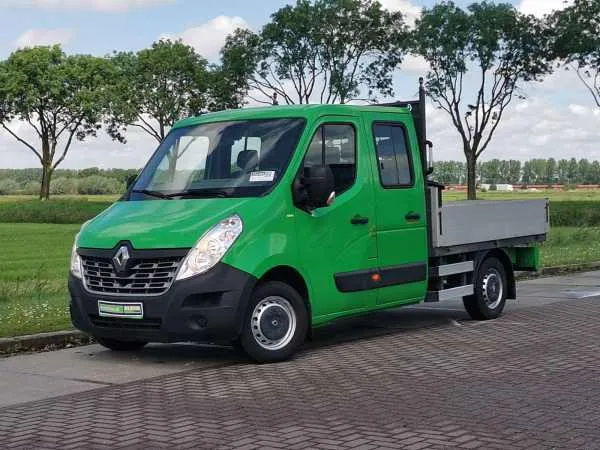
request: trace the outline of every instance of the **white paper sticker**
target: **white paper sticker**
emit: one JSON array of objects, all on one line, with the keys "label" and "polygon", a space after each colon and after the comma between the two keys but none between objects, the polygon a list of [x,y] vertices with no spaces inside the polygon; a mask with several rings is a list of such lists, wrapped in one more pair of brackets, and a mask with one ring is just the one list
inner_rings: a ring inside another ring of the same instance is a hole
[{"label": "white paper sticker", "polygon": [[256,172],[251,172],[250,175],[249,181],[252,182],[270,182],[274,180],[275,176],[275,171],[254,171]]}]

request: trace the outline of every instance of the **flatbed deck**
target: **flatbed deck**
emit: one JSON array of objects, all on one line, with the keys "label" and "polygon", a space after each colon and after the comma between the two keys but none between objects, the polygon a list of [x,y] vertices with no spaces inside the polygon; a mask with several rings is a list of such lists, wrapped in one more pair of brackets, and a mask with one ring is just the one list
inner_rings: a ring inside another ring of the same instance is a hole
[{"label": "flatbed deck", "polygon": [[512,245],[543,241],[549,229],[549,205],[547,199],[496,201],[459,201],[442,204],[438,187],[430,187],[430,229],[431,247],[434,253],[443,254],[448,254],[448,249],[465,248],[474,248],[483,245],[494,247],[503,242]]}]

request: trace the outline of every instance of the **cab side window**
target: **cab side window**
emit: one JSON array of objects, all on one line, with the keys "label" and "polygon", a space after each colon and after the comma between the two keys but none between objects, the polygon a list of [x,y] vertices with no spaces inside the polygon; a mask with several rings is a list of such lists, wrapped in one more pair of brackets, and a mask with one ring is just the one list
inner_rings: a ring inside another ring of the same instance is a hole
[{"label": "cab side window", "polygon": [[407,141],[404,128],[398,124],[374,124],[373,131],[381,182],[384,187],[411,186],[413,185],[412,169]]},{"label": "cab side window", "polygon": [[335,189],[336,194],[339,195],[350,188],[354,184],[356,176],[356,145],[355,130],[352,125],[342,124],[327,124],[320,127],[315,134],[308,149],[304,162],[304,168],[313,166],[326,165],[330,167],[334,175]]}]

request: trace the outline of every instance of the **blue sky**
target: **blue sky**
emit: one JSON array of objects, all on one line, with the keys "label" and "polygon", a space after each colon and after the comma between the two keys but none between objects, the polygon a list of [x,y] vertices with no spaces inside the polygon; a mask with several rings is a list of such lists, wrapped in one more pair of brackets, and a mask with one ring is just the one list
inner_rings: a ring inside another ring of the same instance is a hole
[{"label": "blue sky", "polygon": [[[216,60],[225,36],[240,25],[256,30],[269,20],[270,13],[289,2],[283,0],[0,0],[0,58],[5,58],[17,47],[60,42],[67,52],[104,55],[116,50],[136,50],[146,47],[161,37],[181,38],[210,60]],[[536,157],[568,157],[600,159],[600,112],[573,73],[560,70],[542,83],[523,86],[528,99],[514,102],[499,128],[493,142],[482,158],[515,158],[523,160]],[[77,168],[94,166],[109,167],[141,167],[156,146],[152,139],[132,129],[126,145],[116,144],[103,134],[98,138],[75,144],[62,167]],[[429,113],[429,137],[436,143],[436,159],[463,159],[458,137],[445,114],[431,107]],[[39,163],[28,151],[5,132],[0,132],[0,167],[36,167]],[[418,59],[409,58],[395,77],[395,89],[398,98],[412,97],[416,92],[416,80],[426,69]],[[522,11],[538,15],[563,6],[564,0],[511,0]],[[410,18],[414,18],[423,6],[432,6],[435,0],[379,0],[385,7],[402,11]],[[31,131],[22,123],[13,123],[12,128],[27,138],[32,138]],[[457,0],[458,5],[465,6],[471,2]]]},{"label": "blue sky", "polygon": [[[18,37],[29,30],[45,29],[56,30],[60,29],[72,31],[72,36],[64,47],[68,52],[87,53],[102,55],[117,49],[125,49],[136,50],[147,46],[163,33],[176,33],[206,23],[219,16],[241,17],[255,30],[267,21],[270,13],[290,2],[282,0],[181,0],[149,2],[147,7],[132,7],[124,11],[114,11],[110,9],[75,7],[60,7],[59,4],[94,3],[83,0],[63,1],[0,0],[0,56],[7,56],[14,47]],[[430,6],[435,2],[431,0],[416,1],[411,2],[416,6]],[[465,5],[470,2],[456,1],[457,4]],[[33,6],[18,6],[20,3]],[[40,7],[44,4],[51,5],[47,7]],[[519,3],[513,0],[513,4]]]}]

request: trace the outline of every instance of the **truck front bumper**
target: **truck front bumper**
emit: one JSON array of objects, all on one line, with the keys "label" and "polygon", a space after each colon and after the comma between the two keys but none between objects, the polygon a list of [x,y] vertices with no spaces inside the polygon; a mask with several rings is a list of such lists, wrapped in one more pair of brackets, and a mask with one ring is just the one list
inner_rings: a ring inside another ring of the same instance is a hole
[{"label": "truck front bumper", "polygon": [[[94,336],[127,341],[166,342],[190,341],[199,342],[214,342],[229,341],[239,336],[246,307],[257,279],[249,274],[223,263],[219,263],[207,273],[173,283],[166,293],[158,296],[109,295],[91,292],[84,287],[82,280],[70,275],[68,284],[71,298],[70,307],[71,318],[75,327]],[[123,303],[142,303],[144,314],[143,319],[99,317],[98,300]]]}]

